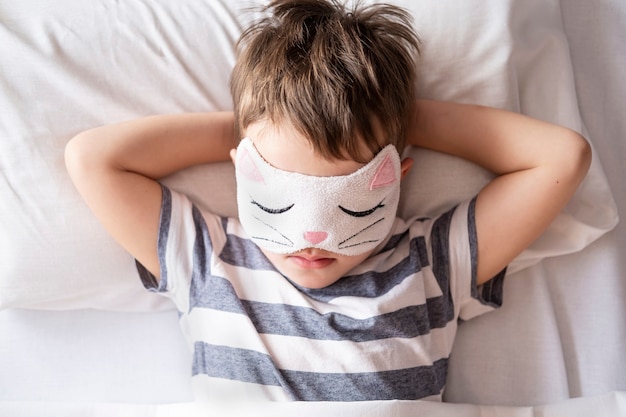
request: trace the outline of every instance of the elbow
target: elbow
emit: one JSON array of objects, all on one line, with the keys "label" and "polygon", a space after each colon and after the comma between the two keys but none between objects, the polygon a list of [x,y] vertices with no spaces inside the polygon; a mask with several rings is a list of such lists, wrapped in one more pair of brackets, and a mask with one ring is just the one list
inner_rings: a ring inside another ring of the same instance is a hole
[{"label": "elbow", "polygon": [[592,160],[592,149],[590,143],[581,136],[583,143],[582,147],[583,147],[582,153],[584,165],[584,169],[585,173],[586,175],[586,173],[590,167]]},{"label": "elbow", "polygon": [[99,141],[94,139],[88,130],[81,133],[74,137],[66,144],[64,152],[64,160],[66,169],[75,186],[80,189],[84,182],[88,180],[90,176],[95,174],[104,162],[104,151],[97,146]]},{"label": "elbow", "polygon": [[65,146],[64,156],[65,166],[68,173],[74,182],[81,176],[81,172],[85,171],[86,148],[85,143],[84,134],[79,134],[71,139]]},{"label": "elbow", "polygon": [[576,173],[576,175],[580,182],[585,177],[590,167],[592,160],[592,149],[588,141],[582,136],[576,132],[572,132],[574,137],[571,139],[572,147],[571,156]]},{"label": "elbow", "polygon": [[558,161],[555,166],[560,172],[559,177],[572,185],[576,189],[585,177],[590,167],[592,159],[592,149],[588,141],[578,133],[568,130],[566,135],[563,135],[563,140],[555,158],[555,162]]}]

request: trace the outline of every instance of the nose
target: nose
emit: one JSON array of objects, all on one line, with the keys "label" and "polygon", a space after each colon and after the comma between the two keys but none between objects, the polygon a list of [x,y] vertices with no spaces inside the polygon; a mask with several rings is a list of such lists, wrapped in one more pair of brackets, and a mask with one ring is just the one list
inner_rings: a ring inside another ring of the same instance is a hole
[{"label": "nose", "polygon": [[308,231],[304,233],[304,239],[309,242],[313,244],[317,244],[323,241],[327,238],[328,234],[328,233],[320,231]]}]

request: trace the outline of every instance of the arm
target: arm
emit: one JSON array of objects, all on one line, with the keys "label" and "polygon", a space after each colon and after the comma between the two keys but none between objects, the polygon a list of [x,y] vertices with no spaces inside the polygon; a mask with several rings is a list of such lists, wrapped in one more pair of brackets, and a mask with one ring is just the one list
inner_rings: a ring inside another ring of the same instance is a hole
[{"label": "arm", "polygon": [[229,160],[229,150],[236,146],[234,135],[232,112],[154,116],[123,123],[101,127],[86,131],[73,138],[66,147],[65,156],[67,169],[76,187],[90,208],[113,237],[158,279],[160,270],[157,249],[157,242],[162,192],[157,180],[184,168],[198,164]]},{"label": "arm", "polygon": [[479,192],[476,203],[476,222],[478,242],[477,282],[481,284],[493,277],[541,234],[569,201],[587,172],[591,159],[591,151],[587,142],[572,130],[506,111],[478,106],[429,101],[418,101],[408,140],[410,144],[458,156],[478,164],[496,174],[496,178]]}]

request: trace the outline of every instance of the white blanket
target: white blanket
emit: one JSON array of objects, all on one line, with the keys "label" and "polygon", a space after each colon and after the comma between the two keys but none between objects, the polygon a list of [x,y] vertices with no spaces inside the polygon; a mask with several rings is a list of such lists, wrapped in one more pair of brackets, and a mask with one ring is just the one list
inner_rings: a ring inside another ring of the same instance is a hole
[{"label": "white blanket", "polygon": [[561,403],[544,406],[526,407],[483,406],[464,404],[446,404],[423,401],[383,401],[352,403],[260,403],[235,405],[186,403],[162,405],[99,403],[48,403],[28,402],[0,403],[0,415],[15,417],[32,417],[36,416],[57,417],[197,417],[214,416],[245,417],[253,416],[258,417],[294,416],[305,417],[334,416],[383,417],[413,417],[417,416],[444,417],[585,417],[593,416],[604,417],[620,417],[626,415],[626,392],[617,392],[601,396],[575,399]]}]

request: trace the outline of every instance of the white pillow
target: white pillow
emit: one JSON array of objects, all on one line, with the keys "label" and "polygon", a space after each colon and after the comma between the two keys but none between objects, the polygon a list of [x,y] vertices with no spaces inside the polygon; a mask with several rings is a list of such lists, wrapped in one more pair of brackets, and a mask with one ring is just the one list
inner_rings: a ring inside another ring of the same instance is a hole
[{"label": "white pillow", "polygon": [[[231,0],[209,0],[129,2],[106,3],[62,0],[51,3],[34,0],[4,3],[0,41],[3,63],[0,67],[0,209],[0,308],[74,309],[87,308],[133,311],[146,311],[173,308],[167,301],[142,289],[132,259],[105,232],[77,194],[64,169],[63,154],[65,143],[78,132],[96,126],[151,114],[231,109],[228,80],[234,60],[234,45],[242,29],[256,15],[242,12],[254,2]],[[418,91],[424,97],[478,103],[512,109],[581,130],[567,46],[558,15],[558,1],[528,0],[417,1],[395,1],[412,11],[423,45]],[[518,269],[544,258],[581,249],[615,225],[617,212],[601,168],[596,160],[584,185],[553,226],[512,268]],[[411,150],[417,164],[403,186],[402,214],[432,214],[475,194],[491,174],[465,161],[427,151]],[[222,214],[235,214],[233,169],[227,164],[192,168],[168,178],[164,183],[193,195],[200,205]]]}]

